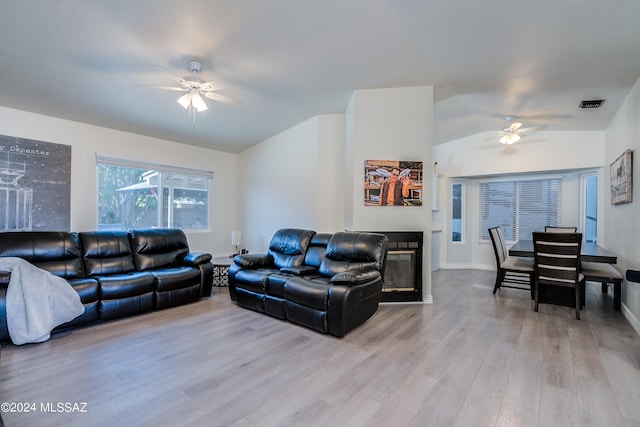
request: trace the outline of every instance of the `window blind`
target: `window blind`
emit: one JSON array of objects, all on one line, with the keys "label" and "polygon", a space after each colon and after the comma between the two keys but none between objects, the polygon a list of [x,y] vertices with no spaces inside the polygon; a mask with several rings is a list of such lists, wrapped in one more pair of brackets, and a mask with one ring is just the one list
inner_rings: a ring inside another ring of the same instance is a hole
[{"label": "window blind", "polygon": [[183,174],[195,175],[212,179],[214,175],[213,171],[204,170],[167,165],[157,164],[118,158],[110,157],[98,154],[96,154],[96,163],[101,164],[139,169],[157,170],[163,172],[169,172]]},{"label": "window blind", "polygon": [[555,178],[524,180],[486,182],[480,183],[480,203],[482,240],[490,240],[488,228],[501,225],[506,241],[513,241],[524,239],[531,239],[532,231],[543,231],[545,226],[560,226],[562,215],[562,178],[554,177]]}]

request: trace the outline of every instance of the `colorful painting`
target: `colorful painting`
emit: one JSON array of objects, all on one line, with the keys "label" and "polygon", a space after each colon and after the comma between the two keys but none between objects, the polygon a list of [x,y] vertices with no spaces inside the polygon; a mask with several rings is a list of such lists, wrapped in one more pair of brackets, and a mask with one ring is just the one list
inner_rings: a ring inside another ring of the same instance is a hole
[{"label": "colorful painting", "polygon": [[0,135],[0,231],[29,231],[33,230],[50,231],[69,231],[70,225],[71,146]]},{"label": "colorful painting", "polygon": [[422,206],[423,198],[423,162],[413,161],[385,160],[366,160],[364,167],[364,198],[365,206]]}]

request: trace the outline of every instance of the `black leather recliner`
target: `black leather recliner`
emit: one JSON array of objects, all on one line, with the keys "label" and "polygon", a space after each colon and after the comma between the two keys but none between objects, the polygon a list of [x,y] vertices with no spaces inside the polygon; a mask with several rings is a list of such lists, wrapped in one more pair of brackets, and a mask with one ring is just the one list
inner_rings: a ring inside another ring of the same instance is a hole
[{"label": "black leather recliner", "polygon": [[[0,257],[20,257],[39,267],[65,279],[79,295],[85,309],[83,314],[55,329],[64,329],[84,325],[101,320],[108,320],[188,303],[211,295],[213,272],[210,254],[202,252],[190,252],[186,236],[181,229],[150,229],[127,231],[48,232],[42,231],[0,233]],[[0,272],[0,342],[10,340],[6,320],[6,290],[11,276],[6,272]]]},{"label": "black leather recliner", "polygon": [[387,237],[381,234],[369,233],[341,232],[333,234],[317,234],[311,230],[281,229],[273,236],[267,255],[252,254],[236,256],[229,270],[229,290],[231,298],[241,306],[308,327],[321,332],[341,337],[371,317],[377,309],[381,294],[387,250]]}]

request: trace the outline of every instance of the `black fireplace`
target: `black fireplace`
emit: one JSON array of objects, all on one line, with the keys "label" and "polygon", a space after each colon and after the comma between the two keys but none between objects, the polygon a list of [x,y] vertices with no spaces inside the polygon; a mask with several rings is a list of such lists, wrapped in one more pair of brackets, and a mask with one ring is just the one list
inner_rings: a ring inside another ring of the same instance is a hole
[{"label": "black fireplace", "polygon": [[383,232],[375,232],[388,236],[389,242],[381,302],[422,302],[422,263],[423,241],[423,231]]}]

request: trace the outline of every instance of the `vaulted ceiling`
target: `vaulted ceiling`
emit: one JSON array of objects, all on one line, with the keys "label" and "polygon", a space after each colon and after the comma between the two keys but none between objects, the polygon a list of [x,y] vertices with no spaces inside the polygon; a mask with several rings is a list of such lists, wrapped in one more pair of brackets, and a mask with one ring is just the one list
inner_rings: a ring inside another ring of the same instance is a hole
[{"label": "vaulted ceiling", "polygon": [[[294,0],[125,0],[0,0],[0,105],[12,108],[235,153],[319,114],[344,112],[354,89],[434,85],[434,144],[504,127],[504,115],[514,115],[527,126],[545,126],[550,130],[604,130],[640,74],[640,0],[449,0],[328,0],[316,1]],[[197,115],[196,123],[176,101],[182,93],[156,88],[176,85],[175,77],[188,76],[187,61],[193,58],[200,60],[204,69],[198,75],[206,81],[220,79],[220,93],[243,101],[236,106],[205,99],[210,109]],[[584,99],[606,99],[599,110],[580,110],[577,103]]]}]

